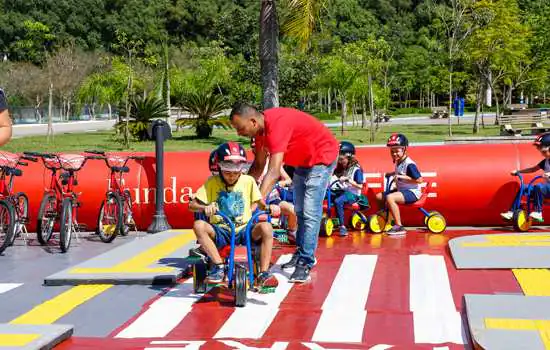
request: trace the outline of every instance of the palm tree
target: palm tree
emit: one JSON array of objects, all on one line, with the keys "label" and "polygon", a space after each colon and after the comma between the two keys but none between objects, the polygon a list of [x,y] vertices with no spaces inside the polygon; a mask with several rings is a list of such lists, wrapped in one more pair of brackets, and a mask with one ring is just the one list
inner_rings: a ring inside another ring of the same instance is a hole
[{"label": "palm tree", "polygon": [[[132,136],[140,141],[146,140],[148,136],[147,130],[152,120],[157,119],[164,119],[168,118],[168,110],[164,101],[154,94],[151,94],[147,97],[142,97],[138,95],[130,102],[130,110],[128,123],[124,120],[117,123],[115,126],[120,133],[125,133],[128,124],[128,131]],[[127,115],[124,106],[122,106],[121,115]]]},{"label": "palm tree", "polygon": [[[260,21],[259,51],[261,70],[261,79],[263,95],[262,103],[264,109],[266,109],[279,106],[278,90],[278,41],[279,29],[276,6],[276,0],[261,0]],[[320,11],[326,0],[287,0],[290,15],[283,28],[284,33],[299,39],[302,49],[306,48],[308,44]]]},{"label": "palm tree", "polygon": [[228,118],[224,116],[220,116],[228,107],[227,101],[220,95],[213,94],[209,92],[191,93],[185,96],[181,96],[179,104],[183,111],[188,112],[192,118],[180,118],[176,121],[177,127],[184,127],[188,126],[194,128],[198,138],[209,138],[212,134],[213,128],[218,127],[226,129],[231,128]]}]

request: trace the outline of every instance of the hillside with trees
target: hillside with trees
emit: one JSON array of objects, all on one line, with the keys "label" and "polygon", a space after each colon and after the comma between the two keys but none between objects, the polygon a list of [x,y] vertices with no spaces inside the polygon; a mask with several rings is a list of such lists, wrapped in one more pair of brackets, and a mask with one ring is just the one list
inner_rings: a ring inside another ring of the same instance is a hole
[{"label": "hillside with trees", "polygon": [[[151,109],[149,115],[161,116],[174,106],[204,117],[202,122],[193,122],[198,135],[208,137],[214,124],[223,125],[225,121],[210,118],[236,100],[245,100],[267,108],[275,105],[296,106],[321,114],[338,110],[343,119],[358,118],[360,125],[367,128],[375,110],[403,110],[417,112],[433,106],[448,105],[456,96],[465,97],[468,104],[479,111],[490,95],[494,105],[502,106],[522,100],[531,104],[544,104],[549,91],[550,51],[550,2],[543,0],[182,0],[140,0],[0,0],[0,84],[6,91],[12,105],[33,109],[37,120],[52,114],[53,107],[61,119],[69,119],[85,107],[90,115],[101,113],[127,115],[136,120],[138,106]],[[476,119],[474,133],[480,125]]]}]

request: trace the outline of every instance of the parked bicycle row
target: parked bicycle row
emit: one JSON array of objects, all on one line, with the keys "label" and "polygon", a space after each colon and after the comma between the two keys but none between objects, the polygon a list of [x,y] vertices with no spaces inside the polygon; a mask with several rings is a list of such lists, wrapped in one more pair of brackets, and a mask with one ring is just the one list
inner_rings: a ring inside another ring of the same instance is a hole
[{"label": "parked bicycle row", "polygon": [[124,186],[124,175],[131,171],[127,165],[129,160],[142,160],[146,157],[133,155],[125,156],[92,150],[81,154],[64,154],[29,152],[18,154],[0,151],[0,254],[20,236],[26,241],[28,233],[26,226],[33,218],[29,218],[29,198],[24,192],[14,192],[14,180],[23,175],[22,167],[28,166],[30,162],[41,162],[50,173],[50,177],[41,200],[36,221],[37,240],[42,245],[48,245],[57,227],[59,234],[59,245],[62,252],[68,252],[73,236],[78,238],[77,233],[85,229],[78,221],[78,209],[81,205],[79,198],[77,173],[84,167],[88,160],[103,160],[110,171],[106,194],[99,208],[96,232],[101,240],[107,243],[111,242],[119,235],[128,235],[131,229],[137,229],[132,214],[132,200],[130,191]]}]

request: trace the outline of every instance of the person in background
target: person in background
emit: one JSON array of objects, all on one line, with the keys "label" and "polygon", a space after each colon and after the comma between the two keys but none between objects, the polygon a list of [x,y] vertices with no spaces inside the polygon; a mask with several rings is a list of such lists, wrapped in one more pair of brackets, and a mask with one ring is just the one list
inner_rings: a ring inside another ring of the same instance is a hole
[{"label": "person in background", "polygon": [[9,114],[7,100],[4,92],[0,87],[0,146],[2,146],[9,142],[12,136],[12,122]]}]

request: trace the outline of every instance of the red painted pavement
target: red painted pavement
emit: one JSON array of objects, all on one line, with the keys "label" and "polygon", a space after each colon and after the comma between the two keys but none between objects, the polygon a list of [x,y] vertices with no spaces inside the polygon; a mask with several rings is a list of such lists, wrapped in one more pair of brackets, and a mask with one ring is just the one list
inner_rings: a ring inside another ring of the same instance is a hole
[{"label": "red painted pavement", "polygon": [[[392,345],[392,349],[430,349],[447,346],[451,349],[463,349],[464,345],[448,344],[414,344],[413,316],[409,309],[409,256],[419,254],[442,255],[445,259],[454,301],[459,311],[462,307],[462,298],[465,293],[495,294],[500,293],[521,293],[520,288],[510,270],[455,270],[446,242],[449,238],[465,235],[489,233],[485,231],[450,231],[445,235],[431,235],[421,230],[409,232],[406,238],[354,233],[346,238],[334,237],[320,239],[317,254],[319,263],[312,271],[312,278],[309,283],[294,286],[279,307],[279,311],[261,339],[257,340],[234,339],[244,346],[269,349],[277,342],[288,342],[286,349],[308,349],[305,343],[310,343],[322,311],[321,307],[329,291],[343,259],[347,254],[370,254],[379,255],[365,308],[368,314],[361,344],[339,344],[315,343],[325,349],[368,349],[378,344]],[[185,345],[151,345],[153,340],[206,341],[199,349],[234,349],[239,347],[229,347],[213,337],[233,312],[231,296],[222,289],[215,289],[194,305],[191,312],[164,339],[113,339],[114,335],[131,323],[135,318],[122,325],[106,339],[74,337],[60,345],[57,349],[139,349],[161,347],[185,347]],[[274,250],[273,262],[280,254],[293,252],[291,247]],[[501,229],[491,233],[502,233]],[[148,308],[144,305],[142,312]]]}]

